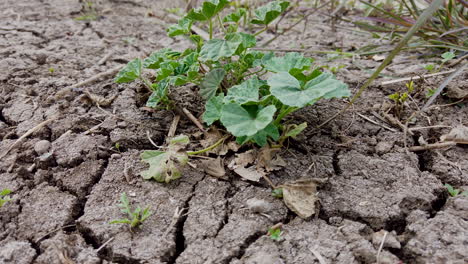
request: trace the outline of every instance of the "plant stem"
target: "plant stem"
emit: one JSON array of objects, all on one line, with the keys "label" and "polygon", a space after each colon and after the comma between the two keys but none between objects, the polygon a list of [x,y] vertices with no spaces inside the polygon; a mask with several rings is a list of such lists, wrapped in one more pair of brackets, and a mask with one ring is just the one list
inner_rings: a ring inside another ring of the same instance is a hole
[{"label": "plant stem", "polygon": [[217,14],[217,18],[220,25],[220,26],[225,34],[227,34],[227,32],[221,19],[219,14]]},{"label": "plant stem", "polygon": [[278,126],[279,126],[282,119],[289,114],[293,112],[298,109],[295,107],[283,106],[274,122],[275,125]]},{"label": "plant stem", "polygon": [[189,155],[197,155],[211,150],[217,147],[229,137],[230,136],[225,136],[212,145],[204,149],[196,151],[190,151],[186,153]]},{"label": "plant stem", "polygon": [[152,92],[153,91],[152,84],[151,82],[150,82],[145,78],[141,76],[140,75],[139,79],[142,80],[148,90]]},{"label": "plant stem", "polygon": [[262,33],[266,31],[267,30],[267,26],[264,27],[264,28],[259,31],[255,33],[254,32],[254,36],[257,36]]},{"label": "plant stem", "polygon": [[213,24],[212,19],[210,19],[209,24],[209,38],[211,41],[213,34]]}]

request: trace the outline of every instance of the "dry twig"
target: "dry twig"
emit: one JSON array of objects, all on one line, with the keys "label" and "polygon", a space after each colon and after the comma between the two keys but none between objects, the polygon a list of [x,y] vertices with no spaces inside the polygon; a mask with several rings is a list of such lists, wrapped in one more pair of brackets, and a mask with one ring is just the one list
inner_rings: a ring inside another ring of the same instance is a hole
[{"label": "dry twig", "polygon": [[40,123],[34,127],[30,129],[13,143],[6,151],[5,153],[0,156],[0,159],[3,159],[11,150],[20,145],[24,139],[40,129],[58,118],[58,116],[55,116],[51,118]]}]

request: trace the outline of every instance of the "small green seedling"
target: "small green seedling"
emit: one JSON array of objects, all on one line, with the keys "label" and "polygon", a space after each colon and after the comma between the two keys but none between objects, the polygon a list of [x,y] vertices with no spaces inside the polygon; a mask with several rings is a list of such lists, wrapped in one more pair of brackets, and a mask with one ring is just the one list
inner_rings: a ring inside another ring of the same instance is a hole
[{"label": "small green seedling", "polygon": [[51,67],[48,69],[48,70],[50,74],[53,74],[55,72],[55,68]]},{"label": "small green seedling", "polygon": [[436,88],[429,88],[426,95],[426,98],[429,98],[433,96],[437,90]]},{"label": "small green seedling", "polygon": [[271,228],[268,230],[268,234],[271,239],[276,241],[280,241],[281,239],[282,232],[280,228]]},{"label": "small green seedling", "polygon": [[120,148],[121,146],[119,142],[116,142],[114,146],[117,151],[120,152],[121,152]]},{"label": "small green seedling", "polygon": [[283,189],[281,188],[277,188],[272,191],[272,196],[276,198],[283,198]]},{"label": "small green seedling", "polygon": [[443,186],[447,188],[447,190],[452,197],[454,197],[458,195],[461,195],[468,196],[468,191],[464,191],[462,192],[458,189],[456,189],[452,186],[450,184],[446,184]]},{"label": "small green seedling", "polygon": [[139,207],[137,207],[133,212],[130,206],[130,203],[126,195],[127,194],[122,192],[120,202],[121,200],[121,204],[118,205],[121,209],[122,212],[127,214],[129,218],[120,219],[111,221],[110,224],[128,224],[130,228],[135,228],[140,226],[148,217],[152,215],[152,211],[149,211],[149,207],[143,209]]},{"label": "small green seedling", "polygon": [[439,72],[441,70],[445,63],[455,58],[455,53],[453,52],[446,52],[441,55],[441,62],[437,68],[434,64],[428,64],[422,67],[428,71],[428,72],[433,73]]},{"label": "small green seedling", "polygon": [[7,189],[3,189],[0,193],[0,207],[1,207],[6,203],[12,200],[11,199],[8,195],[11,193],[11,190]]},{"label": "small green seedling", "polygon": [[403,92],[404,93],[397,92],[388,96],[389,98],[390,99],[394,101],[395,105],[395,109],[397,116],[400,116],[400,114],[403,108],[403,105],[407,100],[411,94],[412,93],[414,92],[415,88],[415,86],[413,81],[411,81],[405,84],[407,91]]}]

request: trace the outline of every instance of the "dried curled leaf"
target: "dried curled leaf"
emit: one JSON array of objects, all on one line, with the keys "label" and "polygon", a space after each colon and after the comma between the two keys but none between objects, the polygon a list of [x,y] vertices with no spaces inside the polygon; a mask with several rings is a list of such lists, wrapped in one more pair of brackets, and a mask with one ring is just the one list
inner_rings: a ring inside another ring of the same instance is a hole
[{"label": "dried curled leaf", "polygon": [[441,141],[450,141],[462,144],[468,144],[468,127],[461,125],[459,125],[451,130],[449,133],[442,136],[441,137]]},{"label": "dried curled leaf", "polygon": [[207,159],[209,160],[202,161],[202,165],[205,172],[210,175],[218,178],[222,178],[225,176],[226,172],[224,168],[224,165],[220,157],[219,157],[215,159],[213,158]]},{"label": "dried curled leaf", "polygon": [[283,189],[283,199],[287,207],[295,213],[301,218],[305,219],[310,217],[315,214],[315,203],[319,200],[317,196],[317,189],[318,181],[310,179],[300,180],[278,186],[278,187]]},{"label": "dried curled leaf", "polygon": [[141,154],[141,158],[143,162],[149,163],[150,166],[148,170],[141,172],[142,177],[145,179],[150,179],[154,178],[157,182],[165,182],[167,183],[173,180],[177,179],[181,177],[181,173],[179,167],[187,164],[188,160],[188,156],[185,151],[181,151],[189,142],[188,136],[183,135],[172,138],[169,142],[168,151],[159,151],[151,150],[145,151]]}]

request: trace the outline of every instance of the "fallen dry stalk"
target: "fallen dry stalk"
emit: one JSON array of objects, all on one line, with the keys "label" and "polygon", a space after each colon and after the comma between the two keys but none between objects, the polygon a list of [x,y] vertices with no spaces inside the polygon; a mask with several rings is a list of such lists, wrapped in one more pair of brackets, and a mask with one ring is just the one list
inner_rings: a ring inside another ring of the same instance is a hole
[{"label": "fallen dry stalk", "polygon": [[2,159],[13,149],[21,145],[21,144],[24,139],[40,129],[58,118],[58,116],[55,116],[51,118],[40,123],[34,127],[29,130],[19,138],[8,148],[4,154],[0,156],[0,159]]},{"label": "fallen dry stalk", "polygon": [[416,76],[408,77],[392,80],[382,82],[381,85],[388,85],[390,84],[402,82],[416,80],[423,78],[428,78],[437,76],[442,75],[448,74],[456,71],[454,70],[451,70],[447,71],[430,74],[428,74],[420,76]]},{"label": "fallen dry stalk", "polygon": [[[453,146],[457,145],[457,142],[441,142],[443,143],[426,144],[428,145],[420,146],[414,146],[409,148],[409,151],[414,152],[424,151],[427,150],[444,148]],[[468,142],[466,143],[467,145],[468,143]]]},{"label": "fallen dry stalk", "polygon": [[55,97],[57,98],[61,98],[70,93],[72,90],[91,83],[102,78],[118,73],[123,67],[124,66],[120,65],[116,67],[104,72],[99,73],[83,81],[77,83],[68,87],[62,89],[56,93]]}]

